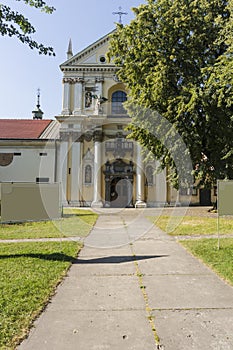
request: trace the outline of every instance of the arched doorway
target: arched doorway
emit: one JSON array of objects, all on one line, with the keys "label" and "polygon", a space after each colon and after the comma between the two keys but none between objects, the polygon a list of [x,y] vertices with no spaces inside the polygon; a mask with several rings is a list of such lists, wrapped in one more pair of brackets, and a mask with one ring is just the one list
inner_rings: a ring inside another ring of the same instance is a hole
[{"label": "arched doorway", "polygon": [[132,199],[133,193],[133,164],[131,161],[129,164],[118,158],[114,163],[106,162],[105,177],[105,197],[106,203],[104,204],[108,207],[112,207],[119,208],[129,207],[133,206],[133,197]]}]

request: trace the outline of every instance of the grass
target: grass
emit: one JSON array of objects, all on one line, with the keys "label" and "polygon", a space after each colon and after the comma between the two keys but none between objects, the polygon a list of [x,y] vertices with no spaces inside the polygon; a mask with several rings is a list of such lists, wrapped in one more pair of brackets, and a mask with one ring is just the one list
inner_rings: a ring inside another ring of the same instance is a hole
[{"label": "grass", "polygon": [[184,241],[179,242],[192,253],[192,254],[200,259],[205,263],[212,269],[220,276],[231,284],[233,285],[233,238],[222,238],[220,241],[220,250],[218,250],[217,245],[217,239],[209,239],[192,240]]},{"label": "grass", "polygon": [[69,267],[76,256],[81,246],[76,242],[39,242],[32,243],[4,243],[0,244],[0,268],[1,272],[0,277],[0,308],[1,312],[0,319],[0,349],[14,349],[19,342],[27,333],[32,322],[36,317],[44,308],[56,287],[66,273]]},{"label": "grass", "polygon": [[85,237],[89,232],[91,227],[93,226],[97,219],[97,215],[90,210],[75,209],[66,208],[64,211],[64,216],[59,220],[40,222],[30,222],[18,224],[0,224],[0,239],[12,239],[35,238],[57,238],[71,236]]},{"label": "grass", "polygon": [[[161,216],[157,217],[149,217],[154,223],[157,226],[162,230],[174,236],[185,235],[212,235],[217,234],[217,218],[202,217],[186,216],[185,217],[179,216]],[[233,218],[219,218],[220,226],[220,234],[233,234]]]}]

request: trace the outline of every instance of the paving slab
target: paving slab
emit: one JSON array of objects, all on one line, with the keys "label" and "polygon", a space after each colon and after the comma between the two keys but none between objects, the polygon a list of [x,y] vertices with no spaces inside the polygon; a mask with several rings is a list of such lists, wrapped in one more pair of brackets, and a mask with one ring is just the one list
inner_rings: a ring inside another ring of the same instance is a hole
[{"label": "paving slab", "polygon": [[144,210],[142,211],[135,212],[132,214],[130,216],[128,211],[119,213],[118,215],[111,214],[105,215],[100,216],[95,227],[88,236],[85,241],[86,246],[97,248],[113,248],[122,247],[131,243],[148,233],[153,226],[151,222],[144,217]]},{"label": "paving slab", "polygon": [[150,308],[167,309],[180,309],[203,308],[233,308],[233,290],[227,285],[215,276],[211,275],[178,275],[156,276],[145,276],[143,280],[150,303]]},{"label": "paving slab", "polygon": [[135,242],[133,248],[136,255],[144,255],[149,254],[157,256],[157,259],[153,261],[152,259],[141,259],[138,263],[140,270],[143,274],[152,275],[159,275],[182,274],[205,275],[210,273],[210,270],[199,261],[188,253],[178,244],[172,240],[166,241],[157,239],[156,242],[146,240],[140,241]]},{"label": "paving slab", "polygon": [[[67,277],[63,284],[59,287],[56,297],[50,305],[49,310],[60,310],[64,308],[68,310],[105,310],[138,309],[144,309],[144,303],[143,296],[139,288],[138,280],[136,276],[113,276],[81,276],[75,281],[72,277]],[[134,291],[130,298],[128,297],[130,290]]]},{"label": "paving slab", "polygon": [[209,350],[211,349],[216,350],[233,350],[233,309],[204,309],[182,310],[177,310],[157,310],[152,312],[155,318],[155,326],[160,338],[160,342],[166,350],[173,350],[177,349],[182,350],[190,350],[194,349]]},{"label": "paving slab", "polygon": [[20,347],[21,350],[33,350],[37,349],[46,350],[121,350],[140,350],[144,349],[151,350],[155,350],[153,336],[146,315],[145,311],[129,310],[92,312],[94,311],[70,311],[68,312],[60,310],[44,314],[37,323],[35,328],[28,339]]}]

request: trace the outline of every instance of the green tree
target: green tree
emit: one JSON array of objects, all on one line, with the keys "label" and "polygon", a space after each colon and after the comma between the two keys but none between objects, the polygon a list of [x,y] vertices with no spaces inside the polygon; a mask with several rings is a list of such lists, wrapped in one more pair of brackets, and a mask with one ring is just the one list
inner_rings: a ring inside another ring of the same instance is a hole
[{"label": "green tree", "polygon": [[[177,185],[179,178],[176,162],[172,156],[173,148],[180,158],[184,157],[183,150],[179,152],[180,145],[173,133],[175,129],[187,146],[192,162],[193,173],[200,183],[208,186],[219,178],[233,178],[233,163],[228,151],[233,149],[232,137],[233,131],[232,113],[228,106],[219,104],[217,99],[211,94],[210,83],[211,69],[229,46],[227,42],[219,40],[221,34],[229,20],[229,11],[227,7],[227,1],[215,0],[148,0],[146,4],[134,9],[135,19],[127,26],[118,25],[110,43],[109,57],[113,57],[115,64],[119,67],[118,76],[125,84],[129,92],[127,108],[132,120],[129,128],[131,132],[130,137],[136,139],[161,161],[162,168],[169,166],[173,183]],[[164,127],[158,123],[158,114],[165,118],[174,128]],[[157,111],[152,113],[147,112],[150,110]],[[170,139],[170,147],[166,146]]]},{"label": "green tree", "polygon": [[[16,11],[12,10],[12,8],[4,4],[0,4],[0,34],[3,36],[7,35],[11,37],[14,36],[18,38],[21,42],[26,44],[32,49],[37,49],[40,55],[41,54],[55,55],[54,51],[52,47],[47,47],[42,44],[40,44],[36,41],[31,38],[31,35],[37,31],[35,29],[26,17],[22,14]],[[21,1],[30,6],[40,10],[41,11],[50,14],[55,10],[55,8],[47,5],[45,1],[41,0],[15,0],[17,1]]]},{"label": "green tree", "polygon": [[226,105],[229,107],[231,107],[233,103],[233,89],[232,91],[233,84],[233,53],[233,0],[229,0],[227,7],[230,15],[228,20],[223,27],[217,40],[218,44],[223,44],[224,42],[227,46],[227,49],[219,56],[215,63],[213,67],[209,68],[209,78],[207,86],[218,101],[218,105],[223,107]]}]

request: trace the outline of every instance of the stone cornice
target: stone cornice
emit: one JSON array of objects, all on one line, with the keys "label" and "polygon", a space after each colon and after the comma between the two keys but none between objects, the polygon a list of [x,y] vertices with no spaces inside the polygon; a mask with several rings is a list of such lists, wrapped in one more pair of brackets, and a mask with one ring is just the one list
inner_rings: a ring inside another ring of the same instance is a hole
[{"label": "stone cornice", "polygon": [[46,145],[46,147],[49,145],[55,145],[53,144],[59,140],[57,139],[48,139],[50,140],[44,139],[4,139],[0,139],[0,146],[3,147],[12,147],[10,146],[17,147],[15,146],[20,147],[42,147],[42,145]]},{"label": "stone cornice", "polygon": [[95,66],[97,65],[90,66],[92,65],[86,66],[88,65],[83,66],[79,65],[80,66],[70,66],[62,67],[62,72],[112,72],[116,73],[115,72],[120,69],[119,68],[113,65],[111,66]]}]

